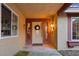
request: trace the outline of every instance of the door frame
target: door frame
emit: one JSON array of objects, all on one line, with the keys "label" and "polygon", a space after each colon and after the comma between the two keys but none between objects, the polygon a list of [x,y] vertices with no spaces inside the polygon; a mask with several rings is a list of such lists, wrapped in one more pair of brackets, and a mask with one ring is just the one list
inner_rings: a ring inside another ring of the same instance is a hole
[{"label": "door frame", "polygon": [[[48,24],[50,23],[50,19],[48,18],[27,18],[26,21],[26,37],[25,44],[27,44],[27,39],[28,41],[27,36],[27,23],[30,23],[31,29],[30,27],[31,31],[31,36],[29,45],[32,45],[32,22],[47,22],[47,26],[50,26]],[[50,33],[48,32],[47,42],[48,40],[49,42],[48,37],[50,40]],[[44,40],[46,39],[43,39],[44,44],[45,44]],[[47,32],[49,29],[48,27]]]}]

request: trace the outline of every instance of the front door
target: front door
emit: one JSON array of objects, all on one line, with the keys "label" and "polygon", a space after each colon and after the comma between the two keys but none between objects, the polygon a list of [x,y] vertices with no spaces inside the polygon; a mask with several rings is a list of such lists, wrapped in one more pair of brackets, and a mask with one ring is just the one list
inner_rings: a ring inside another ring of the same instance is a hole
[{"label": "front door", "polygon": [[29,20],[25,23],[27,23],[26,28],[27,29],[26,32],[27,33],[26,40],[26,44],[34,46],[32,45],[42,45],[47,43],[48,41],[48,22],[47,21],[37,20],[39,21],[36,20],[32,21],[34,20],[30,21],[32,20],[29,21]]},{"label": "front door", "polygon": [[43,35],[42,26],[42,22],[32,22],[32,45],[38,45],[43,44]]}]

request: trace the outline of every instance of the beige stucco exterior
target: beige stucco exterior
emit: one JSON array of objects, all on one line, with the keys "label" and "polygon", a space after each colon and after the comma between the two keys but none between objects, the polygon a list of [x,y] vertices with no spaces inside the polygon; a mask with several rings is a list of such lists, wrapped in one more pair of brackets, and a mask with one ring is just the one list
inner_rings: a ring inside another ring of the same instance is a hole
[{"label": "beige stucco exterior", "polygon": [[[67,44],[68,34],[67,36],[68,32],[68,28],[67,30],[68,24],[68,20],[66,16],[67,15],[62,14],[64,15],[62,15],[58,17],[57,26],[57,42],[58,44],[57,45],[59,50],[66,49],[67,49]],[[63,24],[63,25],[62,26],[62,24]]]},{"label": "beige stucco exterior", "polygon": [[[51,18],[51,21],[48,25],[49,30],[48,31],[50,32],[51,46],[56,49],[61,50],[78,50],[79,48],[79,47],[69,48],[67,47],[68,33],[68,19],[66,14],[61,15],[59,16],[56,14],[54,14],[52,19],[50,16],[50,15],[46,17],[46,16],[44,17],[49,18],[47,17]],[[24,15],[21,13],[20,8],[19,10],[15,4],[6,4],[9,8],[13,10],[13,12],[17,13],[19,17],[18,23],[19,21],[18,26],[18,30],[19,28],[18,32],[18,36],[16,37],[11,37],[4,39],[0,39],[0,55],[14,55],[17,51],[21,50],[25,47],[26,33],[26,29],[25,24],[26,26],[25,21],[26,20]],[[53,31],[51,31],[51,27],[50,26],[52,22],[55,26]],[[38,16],[33,16],[35,17],[39,16],[37,15]]]},{"label": "beige stucco exterior", "polygon": [[50,29],[52,29],[50,25],[53,24],[54,26],[53,30],[50,30],[51,34],[50,38],[51,36],[50,40],[51,38],[51,47],[57,49],[57,14],[53,14],[55,15],[51,15],[53,16],[49,18],[51,18],[51,23],[49,25]]},{"label": "beige stucco exterior", "polygon": [[[14,55],[15,53],[23,48],[25,44],[25,36],[26,38],[25,33],[25,18],[24,17],[17,8],[14,4],[7,4],[14,12],[18,14],[19,18],[18,22],[19,21],[18,27],[19,25],[19,29],[18,32],[19,30],[18,35],[17,37],[11,37],[4,39],[0,39],[0,55]],[[1,4],[0,3],[0,5],[1,5]]]},{"label": "beige stucco exterior", "polygon": [[[0,55],[13,55],[18,51],[22,49],[24,48],[22,47],[25,47],[26,33],[26,29],[25,24],[26,26],[25,22],[25,18],[23,14],[21,13],[20,9],[17,8],[15,4],[5,4],[11,9],[12,9],[13,12],[17,13],[17,14],[19,17],[18,23],[19,21],[18,26],[18,30],[19,28],[18,32],[18,36],[16,37],[11,37],[3,39],[0,39]],[[51,23],[49,24],[48,25],[49,29],[50,28],[49,32],[52,33],[50,37],[51,39],[51,45],[53,48],[57,48],[57,42],[56,44],[57,40],[56,41],[57,38],[56,37],[57,33],[56,35],[57,31],[57,29],[56,31],[57,27],[56,22],[57,24],[57,14],[55,14],[54,17],[52,20],[52,17],[51,19]],[[50,24],[51,26],[52,21],[54,18],[54,21],[53,21],[55,26],[56,26],[55,28],[54,31],[51,31],[51,29]],[[50,16],[46,17],[47,18]],[[0,3],[0,5],[1,5],[1,4]]]}]

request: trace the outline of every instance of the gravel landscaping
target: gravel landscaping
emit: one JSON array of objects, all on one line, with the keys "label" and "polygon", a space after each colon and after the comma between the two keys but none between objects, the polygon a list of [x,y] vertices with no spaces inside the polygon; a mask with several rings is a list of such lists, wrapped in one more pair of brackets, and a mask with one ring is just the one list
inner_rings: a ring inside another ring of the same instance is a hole
[{"label": "gravel landscaping", "polygon": [[79,56],[79,50],[60,50],[59,53],[63,56]]}]

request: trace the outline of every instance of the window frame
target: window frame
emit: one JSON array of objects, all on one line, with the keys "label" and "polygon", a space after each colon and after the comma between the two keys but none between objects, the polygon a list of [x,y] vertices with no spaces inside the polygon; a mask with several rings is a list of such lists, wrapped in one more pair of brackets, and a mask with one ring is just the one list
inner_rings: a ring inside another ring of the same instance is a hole
[{"label": "window frame", "polygon": [[71,25],[71,41],[79,41],[79,40],[75,39],[73,39],[73,21],[74,21],[76,20],[72,20],[74,18],[79,18],[77,15],[77,17],[73,17],[73,16],[69,19],[71,19],[71,23],[70,27]]},{"label": "window frame", "polygon": [[[14,13],[17,17],[17,35],[12,35],[12,22],[11,25],[11,35],[10,36],[6,36],[2,37],[1,34],[1,25],[2,25],[0,20],[0,39],[6,39],[16,37],[18,37],[19,31],[19,15],[11,8],[6,4],[5,3],[1,3],[0,6],[1,7],[0,10],[1,14],[2,14],[1,10],[2,12],[2,4],[11,11],[11,23],[12,21],[12,16]],[[2,16],[3,15],[0,16],[1,18]],[[1,19],[2,21],[2,18]]]}]

